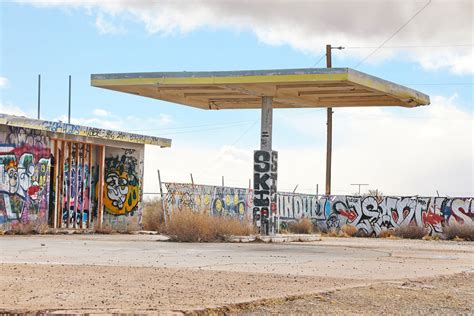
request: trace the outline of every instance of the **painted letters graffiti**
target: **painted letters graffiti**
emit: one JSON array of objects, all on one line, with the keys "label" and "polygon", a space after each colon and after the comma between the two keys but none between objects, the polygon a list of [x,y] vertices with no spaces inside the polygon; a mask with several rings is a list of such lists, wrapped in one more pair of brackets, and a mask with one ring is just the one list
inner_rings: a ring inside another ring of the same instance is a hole
[{"label": "painted letters graffiti", "polygon": [[253,213],[255,225],[258,227],[263,227],[267,230],[272,229],[268,226],[276,223],[276,204],[277,182],[277,162],[278,156],[276,151],[268,151],[256,150],[254,153],[254,182]]},{"label": "painted letters graffiti", "polygon": [[312,219],[319,228],[325,230],[339,228],[346,224],[353,225],[365,234],[378,236],[382,231],[410,225],[415,225],[427,228],[430,234],[442,233],[442,228],[455,222],[467,225],[473,225],[474,213],[474,202],[472,198],[411,197],[385,197],[379,198],[371,196],[364,197],[356,196],[335,196],[318,198],[314,195],[307,195],[283,193],[278,193],[278,208],[281,221],[298,219],[303,217]]},{"label": "painted letters graffiti", "polygon": [[[358,230],[365,234],[378,236],[383,230],[393,230],[401,226],[415,225],[426,228],[430,234],[440,234],[445,226],[455,223],[466,225],[474,225],[474,198],[411,197],[335,196],[330,197],[279,192],[276,196],[277,217],[280,224],[302,218],[311,219],[316,226],[322,230],[338,229],[347,224],[355,226]],[[207,209],[210,214],[217,216],[225,214],[236,215],[237,213],[234,206],[245,207],[245,219],[250,221],[254,220],[255,212],[255,201],[261,205],[262,193],[257,196],[250,190],[226,187],[220,187],[186,184],[166,183],[167,193],[167,205],[170,212],[186,207],[197,210]],[[224,212],[215,211],[220,209]]]}]

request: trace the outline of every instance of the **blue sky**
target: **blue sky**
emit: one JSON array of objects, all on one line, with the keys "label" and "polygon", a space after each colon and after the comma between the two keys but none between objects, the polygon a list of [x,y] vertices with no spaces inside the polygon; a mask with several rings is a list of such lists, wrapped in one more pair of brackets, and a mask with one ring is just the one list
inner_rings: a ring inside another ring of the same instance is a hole
[{"label": "blue sky", "polygon": [[[310,2],[301,2],[301,8],[284,1],[270,12],[265,23],[259,21],[258,6],[247,12],[239,2],[199,2],[199,8],[177,8],[167,2],[156,2],[148,7],[135,6],[132,1],[111,2],[89,1],[1,2],[1,17],[0,94],[0,111],[36,117],[37,75],[42,74],[42,119],[64,120],[67,113],[68,75],[72,75],[73,122],[172,138],[174,147],[166,151],[147,147],[145,191],[156,191],[155,169],[160,168],[168,181],[187,181],[191,171],[204,183],[219,183],[223,174],[231,185],[245,186],[251,174],[251,152],[259,147],[259,111],[205,111],[145,98],[90,87],[90,73],[297,68],[312,67],[322,55],[327,38],[334,38],[333,45],[376,47],[423,5],[424,1],[415,1],[393,13],[391,18],[377,17],[378,29],[371,29],[364,20],[330,28],[294,18],[300,10],[312,9]],[[386,46],[418,46],[414,48],[382,48],[357,69],[417,89],[431,96],[432,106],[421,109],[338,109],[335,114],[335,176],[334,182],[335,193],[352,193],[350,183],[365,182],[390,194],[433,194],[437,188],[449,195],[473,195],[473,111],[472,2],[454,1],[447,12],[444,1],[435,1]],[[325,110],[275,110],[274,148],[280,152],[280,189],[290,189],[297,183],[303,192],[312,192],[317,182],[323,188],[324,178]],[[352,67],[374,49],[349,49],[333,52],[333,67]],[[431,21],[440,11],[446,12],[446,21]],[[315,11],[322,6],[332,9],[330,2],[318,2]],[[455,15],[459,21],[447,24]],[[439,24],[442,30],[428,30]],[[455,144],[464,148],[452,151]],[[401,153],[398,159],[386,158]],[[417,180],[421,176],[431,183]],[[243,10],[236,16],[236,7]],[[324,58],[317,66],[324,67]]]}]

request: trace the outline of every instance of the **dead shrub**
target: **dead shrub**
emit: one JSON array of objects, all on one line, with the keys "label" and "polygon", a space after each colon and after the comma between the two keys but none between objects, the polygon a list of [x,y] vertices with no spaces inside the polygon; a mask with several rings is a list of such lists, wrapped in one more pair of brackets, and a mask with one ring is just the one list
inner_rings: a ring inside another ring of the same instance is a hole
[{"label": "dead shrub", "polygon": [[306,218],[302,218],[297,221],[288,223],[288,231],[295,234],[312,234],[314,231],[314,229],[312,221]]},{"label": "dead shrub", "polygon": [[346,224],[341,227],[341,231],[346,235],[349,237],[353,237],[357,234],[358,228],[352,225],[350,225]]},{"label": "dead shrub", "polygon": [[383,230],[383,232],[382,230],[378,236],[380,238],[392,238],[396,235],[395,234],[393,230]]},{"label": "dead shrub", "polygon": [[12,226],[7,232],[7,234],[20,235],[26,235],[35,234],[34,224],[31,222],[27,222],[29,223],[19,223],[12,225]]},{"label": "dead shrub", "polygon": [[474,239],[474,225],[464,224],[460,224],[456,222],[454,223],[453,223],[448,226],[443,227],[443,234],[445,239],[450,240],[460,240],[473,241]]},{"label": "dead shrub", "polygon": [[410,226],[406,226],[398,227],[394,232],[395,236],[402,238],[413,239],[422,239],[426,234],[427,236],[427,230],[423,227],[408,225]]},{"label": "dead shrub", "polygon": [[164,214],[163,205],[161,199],[157,198],[150,201],[143,202],[142,221],[144,230],[160,232],[164,224],[165,219]]},{"label": "dead shrub", "polygon": [[191,242],[208,242],[225,240],[226,236],[237,235],[242,236],[254,234],[254,229],[250,223],[241,222],[237,219],[221,217],[213,217],[206,212],[194,212],[188,209],[179,211],[174,212],[170,218],[167,226],[162,226],[162,231],[170,237],[172,241]]}]

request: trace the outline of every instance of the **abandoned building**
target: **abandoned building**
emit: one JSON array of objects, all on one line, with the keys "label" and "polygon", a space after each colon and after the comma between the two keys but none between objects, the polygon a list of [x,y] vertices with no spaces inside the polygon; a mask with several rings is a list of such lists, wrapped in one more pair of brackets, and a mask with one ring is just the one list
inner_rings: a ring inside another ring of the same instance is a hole
[{"label": "abandoned building", "polygon": [[141,225],[145,144],[163,147],[171,147],[171,140],[162,138],[43,120],[0,114],[0,229],[10,229],[16,225],[28,223],[45,223],[54,228],[86,228],[99,227],[105,222],[112,226],[127,223]]}]

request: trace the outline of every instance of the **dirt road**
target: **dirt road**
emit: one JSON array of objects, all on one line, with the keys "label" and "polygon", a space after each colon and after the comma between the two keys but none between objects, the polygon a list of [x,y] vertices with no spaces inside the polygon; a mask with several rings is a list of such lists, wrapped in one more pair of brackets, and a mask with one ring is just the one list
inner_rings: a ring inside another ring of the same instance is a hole
[{"label": "dirt road", "polygon": [[0,238],[0,311],[110,312],[153,313],[170,311],[185,312],[214,309],[222,311],[233,309],[236,313],[265,312],[340,313],[398,313],[401,303],[407,311],[451,313],[471,313],[474,299],[472,287],[474,250],[471,243],[459,242],[324,238],[320,242],[281,244],[192,244],[159,242],[155,236],[109,235],[73,235],[69,236],[42,236],[20,237],[4,236]]}]

